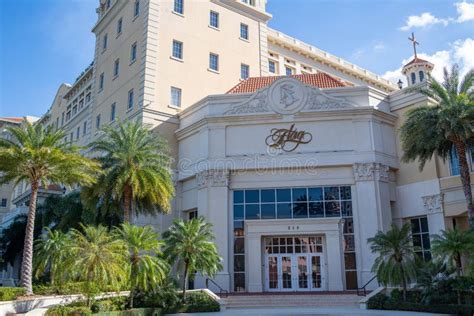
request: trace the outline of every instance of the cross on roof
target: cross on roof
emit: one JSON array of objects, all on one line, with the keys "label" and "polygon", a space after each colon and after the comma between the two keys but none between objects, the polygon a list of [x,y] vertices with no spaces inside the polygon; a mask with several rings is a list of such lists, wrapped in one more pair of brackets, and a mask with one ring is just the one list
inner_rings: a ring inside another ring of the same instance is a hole
[{"label": "cross on roof", "polygon": [[414,51],[414,57],[417,58],[416,45],[419,45],[419,42],[417,42],[413,32],[412,33],[411,39],[410,36],[408,39],[412,42]]}]

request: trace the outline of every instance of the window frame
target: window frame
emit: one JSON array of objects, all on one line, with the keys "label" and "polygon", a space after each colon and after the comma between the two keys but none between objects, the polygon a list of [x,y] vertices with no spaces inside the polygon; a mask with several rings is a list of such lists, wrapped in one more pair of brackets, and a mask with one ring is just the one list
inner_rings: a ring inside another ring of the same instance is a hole
[{"label": "window frame", "polygon": [[114,62],[114,66],[113,75],[114,79],[119,76],[120,72],[120,58],[117,58]]},{"label": "window frame", "polygon": [[99,77],[99,92],[103,90],[104,89],[105,81],[105,76],[104,72],[102,72]]},{"label": "window frame", "polygon": [[102,43],[102,52],[106,51],[108,46],[108,33],[107,33],[103,36]]},{"label": "window frame", "polygon": [[129,110],[133,109],[134,105],[134,90],[133,88],[129,90],[127,96],[127,110]]},{"label": "window frame", "polygon": [[121,35],[123,30],[123,17],[120,17],[117,21],[117,30],[116,28],[117,33],[117,37]]},{"label": "window frame", "polygon": [[135,0],[133,10],[134,16],[133,14],[134,18],[135,18],[139,16],[140,14],[140,0]]},{"label": "window frame", "polygon": [[[219,12],[211,10],[210,9],[209,22],[209,26],[216,29],[219,29],[220,21],[220,16]],[[215,18],[216,25],[213,25],[213,15]]]},{"label": "window frame", "polygon": [[[240,31],[239,38],[248,41],[249,39],[249,26],[246,24],[241,22],[240,25]],[[241,36],[244,35],[246,36]]]},{"label": "window frame", "polygon": [[[219,72],[219,55],[211,52],[210,54],[209,52],[209,65],[208,65],[210,70],[215,72]],[[216,68],[213,68],[213,57],[215,57],[215,64]]]},{"label": "window frame", "polygon": [[[183,60],[184,52],[184,46],[183,42],[173,39],[172,44],[172,56],[174,59]],[[175,56],[175,53],[179,53],[179,56]],[[175,50],[175,48],[179,48],[179,50]]]},{"label": "window frame", "polygon": [[110,112],[111,110],[110,115],[110,122],[114,122],[116,117],[116,102],[113,102],[111,105]]},{"label": "window frame", "polygon": [[130,62],[131,64],[135,62],[137,58],[137,42],[135,42],[131,45],[130,58]]},{"label": "window frame", "polygon": [[[240,75],[240,79],[246,80],[247,79],[250,77],[250,66],[247,64],[241,63]],[[243,72],[245,68],[246,70],[246,76],[243,76]]]},{"label": "window frame", "polygon": [[[173,107],[177,108],[181,108],[182,100],[182,89],[174,86],[171,86],[170,91],[170,106]],[[175,94],[173,93],[178,93],[175,95],[179,98],[177,98],[178,104],[174,104],[175,98],[174,100]]]},{"label": "window frame", "polygon": [[96,115],[96,129],[100,129],[101,119],[101,114],[97,114],[99,115]]},{"label": "window frame", "polygon": [[[184,15],[184,0],[174,0],[173,5],[173,12],[176,13],[180,15]],[[178,11],[177,9],[178,7]]]}]

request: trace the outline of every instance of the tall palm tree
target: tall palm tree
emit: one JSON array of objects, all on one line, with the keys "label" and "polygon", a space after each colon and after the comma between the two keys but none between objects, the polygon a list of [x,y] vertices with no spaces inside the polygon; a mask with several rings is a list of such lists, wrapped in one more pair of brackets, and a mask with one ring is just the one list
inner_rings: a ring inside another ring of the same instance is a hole
[{"label": "tall palm tree", "polygon": [[385,285],[401,285],[403,289],[403,297],[406,302],[407,284],[414,280],[416,275],[416,256],[412,245],[412,241],[410,233],[411,228],[410,224],[405,224],[401,229],[392,223],[391,229],[385,233],[379,230],[374,237],[368,239],[372,253],[377,253],[378,255],[373,264],[372,271],[376,273],[378,281]]},{"label": "tall palm tree", "polygon": [[183,301],[185,300],[187,281],[189,271],[195,271],[212,277],[222,269],[221,260],[218,254],[217,248],[214,242],[214,236],[211,224],[204,221],[204,218],[200,217],[189,221],[185,221],[181,219],[175,219],[171,227],[163,235],[165,243],[164,253],[169,259],[171,263],[177,263],[179,267],[183,268],[183,280],[182,291]]},{"label": "tall palm tree", "polygon": [[62,281],[63,274],[66,267],[64,263],[70,256],[69,252],[71,245],[71,241],[68,235],[58,230],[52,230],[46,227],[46,234],[36,241],[35,248],[36,255],[34,259],[36,270],[36,275],[39,276],[49,270],[51,283],[51,285]]},{"label": "tall palm tree", "polygon": [[0,139],[0,184],[12,182],[16,185],[22,181],[29,182],[31,188],[26,231],[25,235],[21,271],[21,284],[26,290],[27,295],[33,295],[32,282],[33,236],[36,211],[37,194],[41,185],[45,186],[49,183],[69,185],[77,184],[86,185],[92,184],[95,180],[95,173],[99,171],[97,163],[80,155],[77,147],[63,141],[65,135],[63,131],[59,130],[44,129],[41,125],[35,125],[25,122],[23,127],[8,127],[7,129],[13,136],[15,140]]},{"label": "tall palm tree", "polygon": [[130,285],[130,307],[133,308],[133,298],[135,290],[147,291],[151,288],[159,284],[166,278],[169,266],[163,258],[158,257],[161,253],[162,241],[158,240],[158,235],[151,226],[140,227],[124,223],[115,232],[118,238],[122,239],[125,243],[129,253],[129,265],[128,278]]},{"label": "tall palm tree", "polygon": [[117,128],[109,126],[104,128],[104,137],[91,143],[92,150],[103,155],[101,159],[105,174],[99,180],[96,187],[102,195],[101,199],[106,201],[113,200],[121,201],[123,205],[124,221],[129,222],[133,202],[138,212],[147,212],[155,215],[158,211],[168,212],[170,208],[170,200],[174,193],[174,187],[172,182],[170,165],[171,159],[167,153],[168,149],[162,138],[152,133],[137,122],[120,123]]},{"label": "tall palm tree", "polygon": [[461,276],[463,274],[462,267],[462,257],[465,256],[469,258],[470,256],[474,255],[474,231],[462,231],[456,228],[451,230],[443,230],[440,235],[434,235],[431,245],[431,249],[433,254],[440,257],[445,261],[452,266],[454,264],[457,276]]},{"label": "tall palm tree", "polygon": [[470,173],[466,153],[474,143],[474,70],[470,70],[459,83],[459,72],[457,66],[453,66],[451,73],[444,69],[444,82],[440,83],[430,76],[427,87],[417,86],[407,92],[419,92],[435,100],[437,104],[433,106],[421,106],[411,110],[407,114],[407,118],[401,129],[402,148],[404,152],[402,160],[408,162],[418,159],[420,163],[420,170],[422,170],[426,162],[435,154],[441,157],[445,160],[449,157],[451,150],[455,149],[457,153],[462,185],[467,205],[468,217],[470,229],[474,231],[474,208],[470,178]]},{"label": "tall palm tree", "polygon": [[98,226],[82,226],[82,231],[75,229],[70,230],[71,242],[70,253],[71,255],[65,263],[71,273],[66,274],[67,279],[85,281],[86,286],[85,290],[89,300],[93,290],[93,286],[98,286],[101,290],[108,286],[118,289],[126,280],[127,275],[126,273],[128,261],[128,257],[126,244],[121,239],[117,239],[115,235],[110,233],[105,226],[100,225]]}]

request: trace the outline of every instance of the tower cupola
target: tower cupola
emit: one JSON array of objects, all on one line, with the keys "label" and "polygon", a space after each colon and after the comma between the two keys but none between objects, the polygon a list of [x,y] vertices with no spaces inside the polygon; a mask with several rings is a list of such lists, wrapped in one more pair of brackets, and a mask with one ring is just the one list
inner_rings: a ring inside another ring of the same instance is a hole
[{"label": "tower cupola", "polygon": [[422,59],[417,56],[416,45],[419,45],[415,38],[414,33],[412,33],[412,37],[408,39],[413,43],[414,55],[414,59],[409,62],[402,68],[402,72],[406,77],[408,86],[412,86],[426,81],[428,75],[430,74],[434,67],[434,65],[428,61]]}]

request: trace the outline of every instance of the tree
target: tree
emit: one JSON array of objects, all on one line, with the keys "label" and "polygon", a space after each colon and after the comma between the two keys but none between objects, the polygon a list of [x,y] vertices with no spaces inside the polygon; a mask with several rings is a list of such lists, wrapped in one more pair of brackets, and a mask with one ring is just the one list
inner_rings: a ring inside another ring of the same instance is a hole
[{"label": "tree", "polygon": [[27,181],[30,185],[30,198],[21,269],[21,286],[25,288],[27,295],[33,295],[32,282],[33,236],[36,211],[37,194],[41,185],[47,187],[48,182],[67,185],[79,184],[83,185],[92,184],[95,180],[95,173],[99,171],[97,163],[80,155],[77,147],[63,141],[65,135],[62,130],[54,131],[50,129],[45,129],[39,124],[34,126],[26,121],[22,127],[7,127],[8,132],[12,134],[15,140],[0,139],[0,184],[12,182],[16,185],[22,181]]},{"label": "tree", "polygon": [[418,159],[420,163],[420,170],[422,170],[426,162],[435,154],[441,157],[446,161],[450,154],[451,150],[456,150],[460,169],[460,175],[467,206],[467,210],[470,229],[474,231],[474,208],[470,178],[469,166],[467,160],[466,152],[474,143],[474,70],[470,70],[459,84],[459,72],[457,66],[453,66],[451,73],[444,69],[444,82],[440,83],[433,78],[429,78],[427,88],[420,85],[406,91],[411,92],[419,92],[435,100],[438,104],[431,106],[421,106],[408,111],[405,123],[401,126],[401,137],[403,153],[402,161],[409,162]]},{"label": "tree", "polygon": [[130,308],[133,308],[133,299],[135,291],[147,291],[159,284],[166,278],[169,267],[166,261],[162,258],[158,257],[161,253],[162,242],[158,240],[158,235],[151,226],[140,227],[124,223],[115,231],[118,238],[122,239],[125,243],[129,253],[129,259],[128,278],[130,286]]},{"label": "tree", "polygon": [[103,169],[105,173],[99,180],[96,187],[103,201],[122,201],[125,222],[130,221],[130,213],[133,202],[137,212],[155,214],[160,211],[168,212],[170,208],[170,200],[174,193],[174,187],[172,182],[170,165],[171,159],[167,153],[167,146],[160,136],[153,134],[137,122],[120,123],[116,129],[110,126],[104,127],[105,136],[96,141],[91,143],[90,147],[94,151],[102,154],[101,160]]},{"label": "tree", "polygon": [[179,268],[183,268],[182,293],[184,302],[186,290],[188,275],[188,271],[195,271],[213,277],[216,273],[222,269],[221,260],[218,254],[217,248],[213,241],[214,237],[211,224],[204,221],[204,218],[200,217],[187,221],[180,219],[175,219],[171,227],[163,235],[165,246],[164,252],[172,264],[177,263]]},{"label": "tree", "polygon": [[71,241],[68,235],[58,230],[52,230],[48,228],[45,228],[46,232],[40,239],[36,240],[35,247],[36,256],[35,257],[36,277],[40,276],[49,270],[51,283],[53,285],[58,282],[62,281],[66,266],[64,263],[70,256],[69,252],[71,247]]},{"label": "tree", "polygon": [[474,255],[474,231],[462,231],[456,228],[451,230],[442,230],[440,235],[434,235],[432,239],[431,248],[433,254],[440,257],[452,266],[454,265],[458,277],[463,274],[462,267],[462,257],[465,256],[469,258],[470,256]]},{"label": "tree", "polygon": [[67,279],[85,281],[85,291],[89,301],[96,287],[103,289],[110,285],[115,289],[119,289],[121,285],[126,282],[127,258],[128,257],[126,244],[121,239],[117,239],[115,235],[111,234],[105,226],[100,225],[98,226],[82,226],[82,232],[76,229],[70,230],[71,243],[69,260],[65,263],[71,273],[66,274]]},{"label": "tree", "polygon": [[376,273],[378,281],[385,285],[401,285],[403,289],[403,297],[406,302],[406,292],[408,283],[415,279],[416,273],[415,253],[412,244],[410,232],[411,228],[410,224],[405,224],[401,229],[392,223],[391,229],[385,233],[379,230],[374,237],[368,239],[372,253],[377,253],[378,255],[373,264],[372,271]]}]

